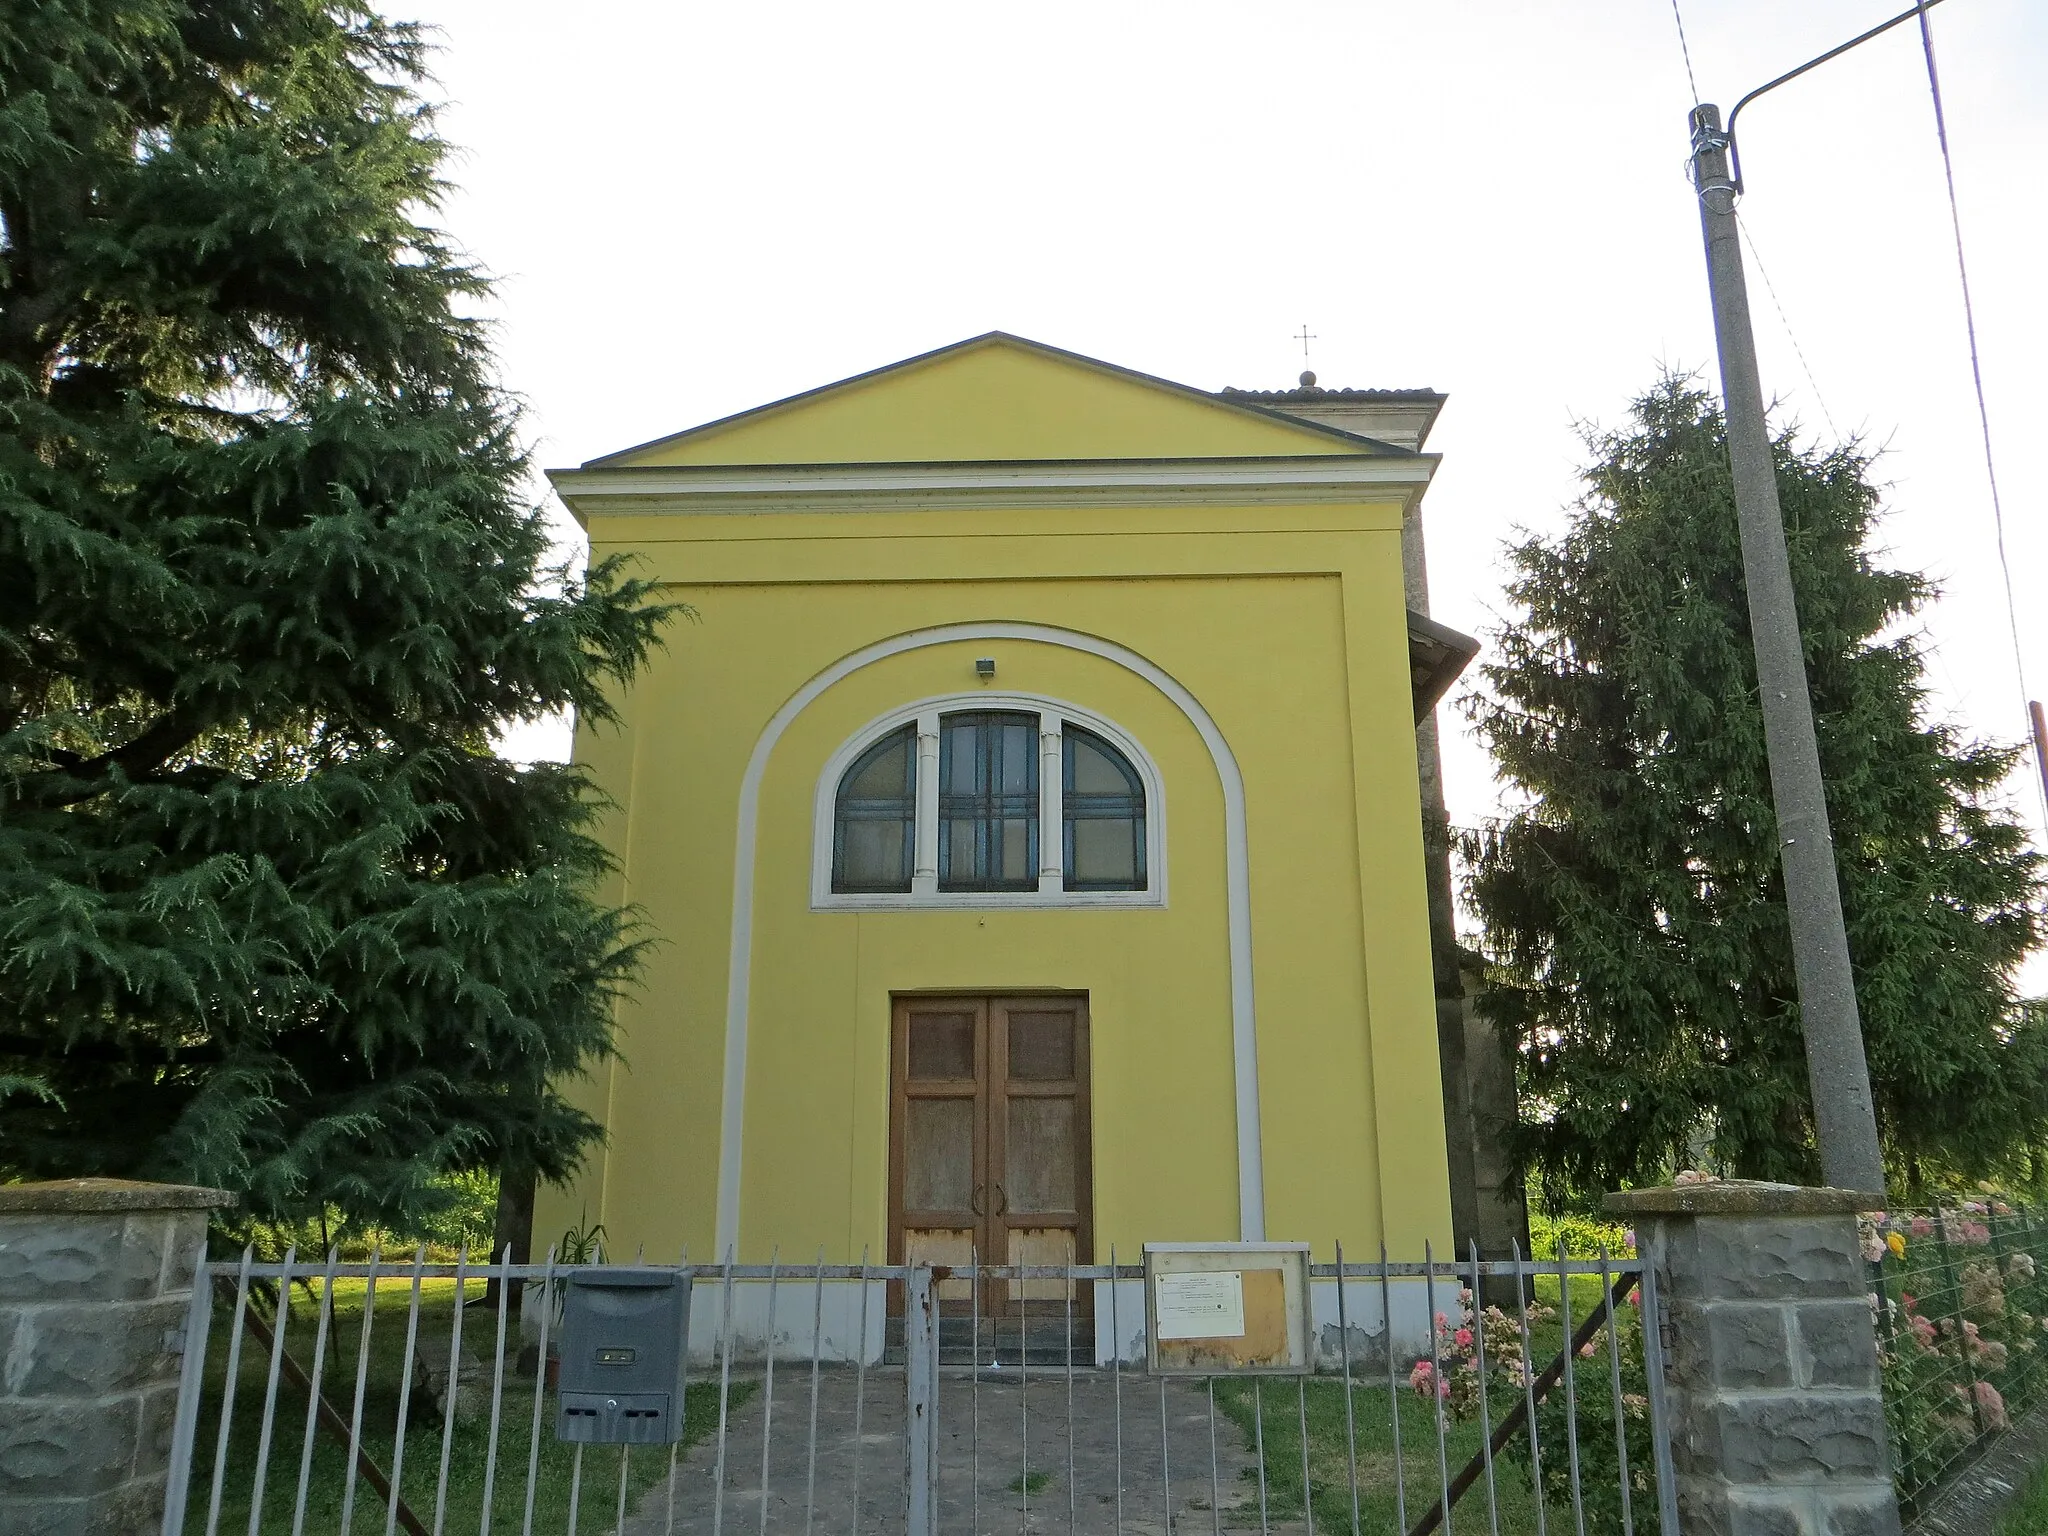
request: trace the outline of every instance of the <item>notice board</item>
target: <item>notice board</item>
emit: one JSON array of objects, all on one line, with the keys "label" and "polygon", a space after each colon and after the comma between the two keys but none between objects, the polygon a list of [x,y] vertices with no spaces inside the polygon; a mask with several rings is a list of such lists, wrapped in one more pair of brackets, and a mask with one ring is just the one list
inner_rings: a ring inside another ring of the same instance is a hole
[{"label": "notice board", "polygon": [[1154,1373],[1174,1375],[1257,1374],[1302,1374],[1313,1368],[1312,1327],[1308,1280],[1309,1249],[1305,1243],[1221,1243],[1217,1244],[1148,1244],[1145,1248],[1148,1366]]}]

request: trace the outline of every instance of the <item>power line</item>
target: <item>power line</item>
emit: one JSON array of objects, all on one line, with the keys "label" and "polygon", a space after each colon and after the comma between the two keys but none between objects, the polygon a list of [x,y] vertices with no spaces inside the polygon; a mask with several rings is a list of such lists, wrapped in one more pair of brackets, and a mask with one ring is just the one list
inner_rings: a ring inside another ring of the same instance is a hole
[{"label": "power line", "polygon": [[1763,281],[1788,340],[1808,381],[1809,387],[1833,438],[1839,443],[1842,436],[1829,410],[1813,373],[1747,225],[1737,213],[1737,226]]},{"label": "power line", "polygon": [[[1926,12],[1927,0],[1917,0],[1918,19],[1946,185],[1964,313],[1970,363],[1993,514],[1997,551],[2023,712],[2031,710],[2011,572],[1984,385],[1951,152],[1930,24]],[[2048,772],[2041,776],[2044,825],[2048,825]]]},{"label": "power line", "polygon": [[1689,87],[1695,107],[1699,104],[1700,99],[1678,0],[1671,0],[1672,12],[1676,26]]}]

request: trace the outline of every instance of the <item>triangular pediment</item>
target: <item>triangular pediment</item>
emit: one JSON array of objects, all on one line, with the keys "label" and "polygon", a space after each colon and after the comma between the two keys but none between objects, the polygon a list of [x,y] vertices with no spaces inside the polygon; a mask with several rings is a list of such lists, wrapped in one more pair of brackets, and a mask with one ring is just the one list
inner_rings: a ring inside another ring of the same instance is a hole
[{"label": "triangular pediment", "polygon": [[997,331],[592,461],[585,468],[728,465],[968,462],[1401,454],[1399,449]]}]

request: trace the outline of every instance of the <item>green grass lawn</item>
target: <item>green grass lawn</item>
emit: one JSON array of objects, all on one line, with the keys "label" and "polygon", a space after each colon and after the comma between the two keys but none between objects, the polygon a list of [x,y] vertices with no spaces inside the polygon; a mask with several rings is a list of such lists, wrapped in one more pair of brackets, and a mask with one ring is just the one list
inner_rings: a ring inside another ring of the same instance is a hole
[{"label": "green grass lawn", "polygon": [[[1216,1407],[1241,1429],[1248,1452],[1263,1444],[1266,1511],[1269,1520],[1300,1520],[1306,1482],[1318,1530],[1349,1532],[1353,1510],[1352,1447],[1355,1442],[1358,1529],[1367,1536],[1394,1536],[1414,1526],[1437,1499],[1445,1475],[1453,1479],[1482,1446],[1478,1421],[1452,1421],[1445,1427],[1441,1460],[1429,1401],[1410,1390],[1404,1371],[1398,1384],[1400,1448],[1396,1457],[1392,1398],[1383,1369],[1373,1380],[1354,1379],[1348,1432],[1342,1379],[1217,1379]],[[1501,1536],[1534,1536],[1537,1526],[1536,1502],[1527,1465],[1504,1452],[1494,1460],[1494,1500]],[[1451,1531],[1493,1532],[1484,1474],[1452,1509]],[[1610,1389],[1605,1349],[1576,1364],[1578,1391],[1606,1403]],[[1572,1313],[1575,1324],[1600,1305],[1601,1285],[1598,1276],[1573,1276]],[[1563,1344],[1560,1320],[1532,1329],[1531,1343],[1537,1369],[1547,1366]],[[1495,1377],[1488,1388],[1492,1420],[1496,1427],[1521,1399],[1520,1390]],[[1655,1529],[1654,1494],[1639,1483],[1634,1492],[1637,1529]],[[1554,1495],[1544,1509],[1548,1531],[1574,1529],[1571,1509]],[[1236,1496],[1245,1501],[1242,1516],[1257,1523],[1256,1466]],[[1546,1427],[1541,1448],[1547,1466],[1565,1466],[1568,1446],[1553,1443]],[[1536,1279],[1537,1300],[1555,1307],[1559,1283],[1555,1276]],[[1605,1465],[1614,1460],[1611,1438],[1604,1446]],[[1307,1429],[1307,1467],[1303,1468],[1303,1422]]]},{"label": "green grass lawn", "polygon": [[[456,1532],[482,1529],[486,1477],[491,1478],[490,1527],[516,1533],[524,1521],[531,1465],[535,1532],[566,1531],[577,1450],[554,1439],[552,1401],[544,1403],[534,1457],[534,1380],[516,1375],[508,1361],[501,1407],[496,1465],[490,1466],[490,1383],[464,1384],[458,1393],[442,1530]],[[362,1417],[362,1444],[387,1476],[393,1465],[404,1359],[410,1279],[379,1283]],[[244,1335],[217,1529],[237,1533],[249,1531],[269,1355]],[[623,1460],[630,1504],[667,1472],[669,1448],[589,1446],[582,1455],[578,1525],[585,1532],[609,1528],[616,1507]],[[306,1425],[307,1395],[281,1379],[263,1494],[262,1532],[292,1530]],[[209,1340],[207,1388],[201,1412],[186,1530],[207,1530],[232,1308],[219,1306]],[[433,1529],[444,1422],[417,1385],[409,1403],[399,1493],[424,1525]],[[338,1282],[322,1390],[345,1421],[352,1415],[366,1285],[360,1280]],[[304,1530],[317,1536],[340,1532],[349,1489],[345,1444],[323,1429],[317,1437],[309,1474]],[[454,1311],[454,1282],[423,1282],[417,1350],[435,1350],[445,1366]],[[717,1429],[717,1383],[692,1382],[685,1398],[684,1445],[695,1444]],[[315,1305],[302,1291],[294,1294],[285,1340],[290,1356],[310,1369],[316,1322]],[[464,1323],[465,1354],[488,1361],[495,1346],[496,1315],[475,1304],[484,1291],[477,1281]],[[364,1536],[383,1536],[387,1508],[366,1479],[356,1478],[349,1529]],[[752,1394],[752,1384],[733,1383],[733,1406]],[[515,1317],[507,1353],[519,1350]]]},{"label": "green grass lawn", "polygon": [[2048,1467],[2037,1472],[2027,1487],[2008,1509],[1999,1526],[1999,1536],[2048,1536]]}]

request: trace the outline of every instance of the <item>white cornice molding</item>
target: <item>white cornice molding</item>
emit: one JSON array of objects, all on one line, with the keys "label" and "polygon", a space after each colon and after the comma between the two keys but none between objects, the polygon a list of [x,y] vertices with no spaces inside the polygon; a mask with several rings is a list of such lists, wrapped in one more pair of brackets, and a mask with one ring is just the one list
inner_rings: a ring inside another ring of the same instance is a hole
[{"label": "white cornice molding", "polygon": [[592,514],[650,516],[791,512],[924,510],[1052,504],[1078,506],[1329,504],[1394,498],[1408,511],[1426,489],[1441,458],[1436,454],[1240,458],[882,464],[656,466],[549,470],[547,475],[564,502],[585,522]]}]

